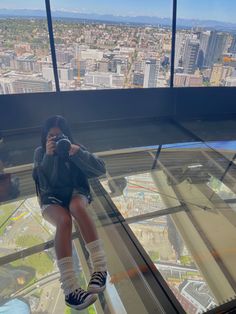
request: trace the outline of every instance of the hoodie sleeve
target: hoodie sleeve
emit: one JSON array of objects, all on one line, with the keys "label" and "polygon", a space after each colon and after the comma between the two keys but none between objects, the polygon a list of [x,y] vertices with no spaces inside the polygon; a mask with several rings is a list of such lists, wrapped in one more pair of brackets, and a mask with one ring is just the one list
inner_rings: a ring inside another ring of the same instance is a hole
[{"label": "hoodie sleeve", "polygon": [[77,153],[71,156],[70,157],[71,161],[89,178],[96,177],[98,177],[106,173],[106,170],[104,161],[93,154],[89,152],[82,146],[80,146],[80,148]]},{"label": "hoodie sleeve", "polygon": [[36,172],[35,169],[40,165],[41,165],[43,170],[45,171],[43,172],[47,174],[50,176],[51,173],[54,166],[55,160],[55,156],[53,155],[48,155],[43,153],[43,151],[42,147],[39,147],[35,149],[34,156],[33,175],[34,180],[35,179],[34,177]]}]

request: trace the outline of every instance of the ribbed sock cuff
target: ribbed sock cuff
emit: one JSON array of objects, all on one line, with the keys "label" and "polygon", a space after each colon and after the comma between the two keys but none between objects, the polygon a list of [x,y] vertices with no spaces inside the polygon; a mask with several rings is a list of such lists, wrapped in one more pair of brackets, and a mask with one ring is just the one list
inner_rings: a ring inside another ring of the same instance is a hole
[{"label": "ribbed sock cuff", "polygon": [[68,256],[70,257],[65,257],[59,260],[57,260],[57,264],[60,272],[60,277],[61,287],[65,295],[67,295],[79,288],[79,284],[78,284],[75,271],[74,272],[73,261],[72,256]]},{"label": "ribbed sock cuff", "polygon": [[105,253],[103,247],[103,243],[101,239],[99,239],[92,242],[86,244],[86,247],[90,255],[90,259],[91,259],[93,267],[93,271],[105,271],[107,270],[107,266]]}]

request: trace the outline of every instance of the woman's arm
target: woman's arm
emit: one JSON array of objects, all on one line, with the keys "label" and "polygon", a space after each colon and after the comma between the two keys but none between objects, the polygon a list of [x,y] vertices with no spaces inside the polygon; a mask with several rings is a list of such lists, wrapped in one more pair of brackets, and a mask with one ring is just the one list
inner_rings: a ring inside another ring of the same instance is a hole
[{"label": "woman's arm", "polygon": [[41,166],[44,173],[48,175],[49,178],[51,173],[54,167],[55,160],[55,156],[53,155],[48,154],[44,153],[42,147],[39,147],[35,149],[34,156],[33,175],[34,180],[36,180],[37,171],[36,169],[40,166]]},{"label": "woman's arm", "polygon": [[44,171],[47,172],[52,168],[54,161],[54,155],[51,155],[44,153],[42,147],[39,147],[35,149],[34,156],[34,168],[39,167],[37,166],[41,165]]},{"label": "woman's arm", "polygon": [[[91,178],[92,177],[97,177],[102,175],[106,173],[106,170],[104,161],[93,154],[87,151],[84,147],[75,145],[73,145],[72,148],[72,153],[70,156],[70,160],[82,171],[83,171],[86,176]],[[73,146],[77,146],[73,148]]]}]

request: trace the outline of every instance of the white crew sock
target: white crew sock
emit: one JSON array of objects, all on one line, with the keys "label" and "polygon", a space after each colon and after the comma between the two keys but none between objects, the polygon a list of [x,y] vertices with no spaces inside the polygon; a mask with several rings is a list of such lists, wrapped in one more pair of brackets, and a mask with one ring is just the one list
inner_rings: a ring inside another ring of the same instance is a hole
[{"label": "white crew sock", "polygon": [[106,271],[107,269],[105,252],[104,252],[102,240],[100,239],[99,239],[92,242],[86,244],[86,248],[88,251],[90,255],[90,260],[92,261],[93,271]]},{"label": "white crew sock", "polygon": [[57,264],[60,272],[61,278],[60,276],[61,287],[65,295],[67,295],[79,288],[78,281],[77,283],[76,274],[73,265],[73,261],[72,256],[68,256],[70,257],[65,257],[61,259],[57,260]]}]

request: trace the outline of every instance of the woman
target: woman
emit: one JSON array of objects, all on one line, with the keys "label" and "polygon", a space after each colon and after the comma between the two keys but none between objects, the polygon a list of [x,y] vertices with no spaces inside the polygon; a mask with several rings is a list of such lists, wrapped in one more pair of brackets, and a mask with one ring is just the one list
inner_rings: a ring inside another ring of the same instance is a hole
[{"label": "woman", "polygon": [[[95,293],[99,293],[105,289],[107,273],[106,268],[106,260],[101,240],[99,239],[95,226],[86,209],[87,205],[91,202],[91,196],[88,181],[88,177],[96,177],[106,172],[104,162],[94,155],[90,153],[81,145],[74,142],[66,121],[62,116],[54,116],[47,119],[43,126],[41,137],[41,146],[36,149],[34,155],[34,164],[33,177],[36,183],[37,194],[38,194],[43,217],[56,227],[55,244],[55,248],[57,259],[57,263],[60,273],[60,278],[61,286],[65,295],[65,301],[68,306],[79,310],[87,307],[96,301],[96,297]],[[76,279],[72,258],[72,216],[78,224],[87,248],[89,252],[93,267],[93,273],[89,282],[87,291],[81,289]],[[71,142],[67,142],[68,150],[64,149],[62,154],[58,149],[59,145],[58,139],[64,136]]]}]

